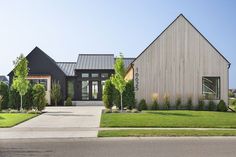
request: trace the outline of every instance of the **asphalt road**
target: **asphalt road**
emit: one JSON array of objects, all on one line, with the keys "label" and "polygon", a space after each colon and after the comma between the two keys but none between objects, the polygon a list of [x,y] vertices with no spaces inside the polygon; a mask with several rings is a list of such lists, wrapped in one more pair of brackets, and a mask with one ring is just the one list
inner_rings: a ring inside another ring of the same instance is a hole
[{"label": "asphalt road", "polygon": [[192,137],[181,138],[177,137],[173,138],[166,138],[136,138],[106,139],[98,139],[94,138],[86,139],[42,139],[0,140],[0,157],[236,157],[236,137],[232,138],[228,137],[227,138],[221,137],[206,138]]}]

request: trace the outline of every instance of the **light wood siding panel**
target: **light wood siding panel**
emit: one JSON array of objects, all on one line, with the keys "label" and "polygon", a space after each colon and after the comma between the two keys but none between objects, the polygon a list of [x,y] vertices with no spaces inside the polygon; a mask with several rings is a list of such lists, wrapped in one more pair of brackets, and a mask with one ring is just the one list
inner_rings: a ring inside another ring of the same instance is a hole
[{"label": "light wood siding panel", "polygon": [[129,81],[127,80],[132,80],[133,78],[133,68],[130,68],[126,74],[125,79],[125,80]]},{"label": "light wood siding panel", "polygon": [[181,96],[183,104],[187,102],[187,98],[191,96],[194,104],[198,104],[198,99],[202,93],[202,76],[213,76],[220,77],[221,81],[221,99],[228,103],[228,98],[227,94],[228,88],[228,76],[227,72],[228,68],[228,63],[223,58],[184,18],[181,15],[159,38],[146,49],[144,53],[137,58],[134,63],[134,84],[136,85],[135,75],[138,67],[139,78],[139,90],[135,90],[137,100],[145,99],[147,103],[151,103],[153,93],[158,93],[159,95],[160,102],[162,102],[164,94],[168,94],[170,97],[171,103],[174,104],[177,96]]}]

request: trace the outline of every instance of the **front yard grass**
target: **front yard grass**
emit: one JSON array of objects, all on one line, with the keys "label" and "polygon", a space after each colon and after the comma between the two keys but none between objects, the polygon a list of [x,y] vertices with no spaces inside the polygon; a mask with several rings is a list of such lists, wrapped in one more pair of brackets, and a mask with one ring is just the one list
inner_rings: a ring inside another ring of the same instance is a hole
[{"label": "front yard grass", "polygon": [[146,137],[171,136],[236,136],[236,130],[136,130],[130,129],[132,130],[105,130],[99,131],[98,136],[99,137]]},{"label": "front yard grass", "polygon": [[112,113],[102,114],[100,126],[103,127],[149,127],[170,128],[236,128],[236,113],[230,112],[224,112],[202,111],[198,111],[178,110],[170,110],[166,111],[144,111],[140,113]]},{"label": "front yard grass", "polygon": [[38,115],[39,114],[35,114],[19,113],[0,113],[0,128],[11,127],[23,122],[32,118]]}]

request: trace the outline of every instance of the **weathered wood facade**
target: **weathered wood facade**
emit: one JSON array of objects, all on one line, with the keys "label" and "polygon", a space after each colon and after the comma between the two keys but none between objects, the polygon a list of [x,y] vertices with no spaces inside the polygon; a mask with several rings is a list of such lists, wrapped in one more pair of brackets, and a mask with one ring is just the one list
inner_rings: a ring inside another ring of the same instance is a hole
[{"label": "weathered wood facade", "polygon": [[[158,94],[160,103],[163,101],[163,97],[166,93],[170,98],[171,104],[174,104],[177,97],[181,97],[183,103],[186,103],[188,98],[192,96],[193,104],[197,104],[200,96],[202,96],[203,85],[203,77],[209,76],[210,77],[220,77],[220,99],[223,99],[227,104],[228,100],[228,69],[230,64],[192,24],[182,15],[180,15],[162,33],[136,58],[133,62],[127,77],[134,79],[135,95],[137,100],[145,99],[147,103],[151,103],[153,94]],[[133,77],[129,77],[133,72]]]}]

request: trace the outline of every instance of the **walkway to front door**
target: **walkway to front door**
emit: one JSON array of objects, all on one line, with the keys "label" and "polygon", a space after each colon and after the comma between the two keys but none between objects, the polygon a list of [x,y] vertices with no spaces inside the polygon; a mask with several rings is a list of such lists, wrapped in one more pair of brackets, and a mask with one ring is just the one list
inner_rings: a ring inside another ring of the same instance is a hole
[{"label": "walkway to front door", "polygon": [[104,106],[78,106],[74,107],[47,107],[44,114],[18,125],[12,128],[6,128],[0,129],[0,139],[24,138],[62,138],[85,137],[97,137],[97,134],[99,127],[101,112]]}]

